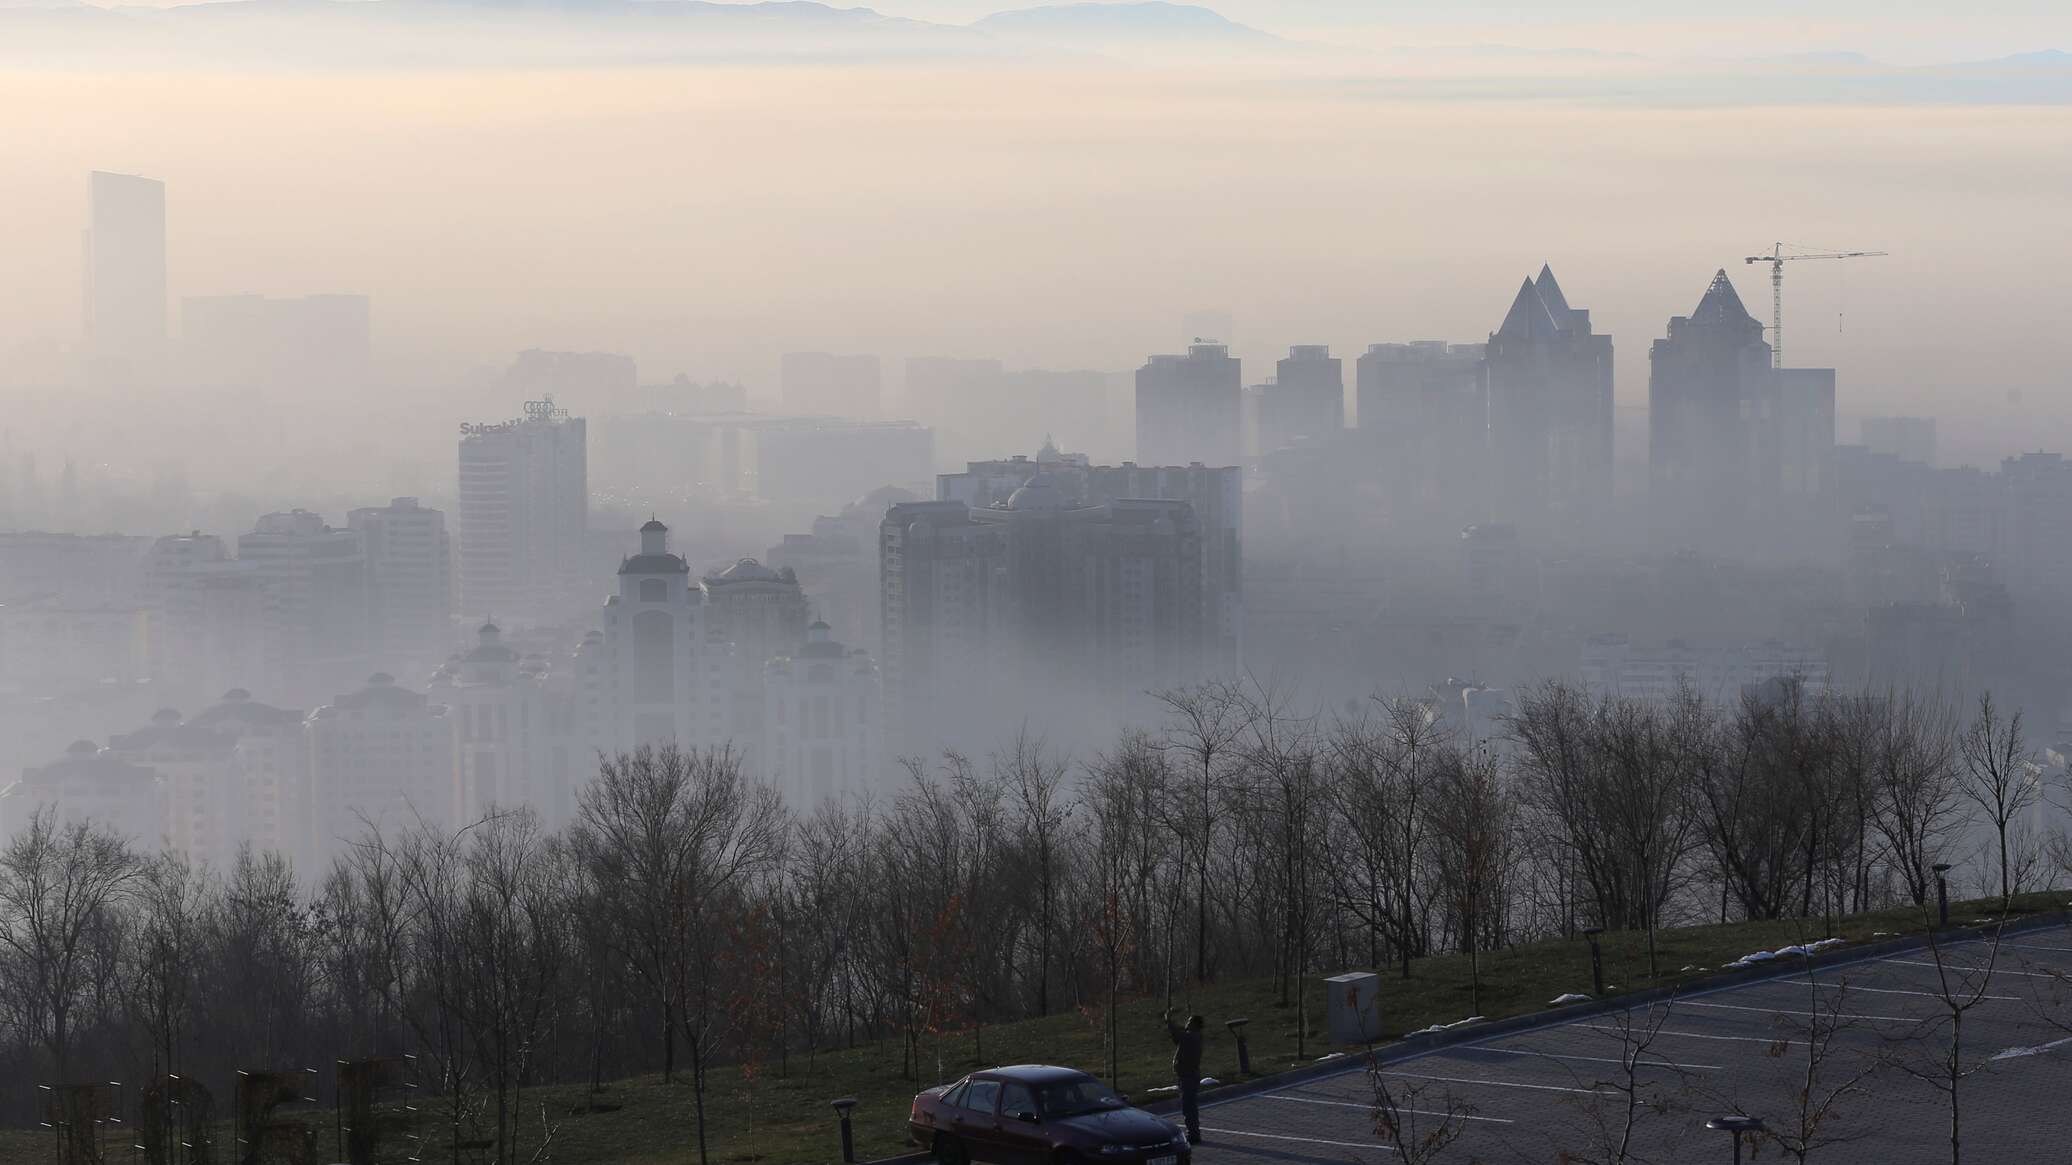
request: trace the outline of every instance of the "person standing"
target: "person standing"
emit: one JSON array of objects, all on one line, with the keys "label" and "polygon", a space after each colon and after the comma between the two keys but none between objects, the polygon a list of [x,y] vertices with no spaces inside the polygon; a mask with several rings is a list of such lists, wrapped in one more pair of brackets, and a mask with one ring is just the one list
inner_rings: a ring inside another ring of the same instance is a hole
[{"label": "person standing", "polygon": [[1167,1008],[1163,1017],[1169,1036],[1176,1047],[1172,1061],[1189,1144],[1201,1143],[1198,1098],[1201,1073],[1204,1018],[1201,1014],[1189,1015],[1184,1026],[1173,1023],[1173,1009]]}]

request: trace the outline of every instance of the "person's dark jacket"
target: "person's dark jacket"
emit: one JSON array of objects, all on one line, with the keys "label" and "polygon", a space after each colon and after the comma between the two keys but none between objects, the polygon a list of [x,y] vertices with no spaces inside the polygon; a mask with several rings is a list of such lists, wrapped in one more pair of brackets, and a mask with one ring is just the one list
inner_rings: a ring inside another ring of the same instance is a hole
[{"label": "person's dark jacket", "polygon": [[1203,1032],[1198,1029],[1190,1029],[1174,1023],[1168,1016],[1166,1022],[1169,1035],[1176,1046],[1171,1065],[1177,1077],[1192,1081],[1200,1078]]}]

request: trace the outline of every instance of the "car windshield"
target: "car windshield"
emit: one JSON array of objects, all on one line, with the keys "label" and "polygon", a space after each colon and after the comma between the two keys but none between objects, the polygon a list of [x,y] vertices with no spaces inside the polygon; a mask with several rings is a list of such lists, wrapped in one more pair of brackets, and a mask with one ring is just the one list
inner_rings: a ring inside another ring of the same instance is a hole
[{"label": "car windshield", "polygon": [[1124,1107],[1126,1103],[1108,1087],[1088,1076],[1045,1084],[1039,1087],[1038,1094],[1042,1112],[1047,1116],[1066,1117]]}]

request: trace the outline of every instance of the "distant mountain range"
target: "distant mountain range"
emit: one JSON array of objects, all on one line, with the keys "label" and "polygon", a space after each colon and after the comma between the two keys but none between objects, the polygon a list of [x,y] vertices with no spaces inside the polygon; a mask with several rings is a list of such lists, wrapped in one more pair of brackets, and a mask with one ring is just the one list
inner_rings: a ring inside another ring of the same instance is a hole
[{"label": "distant mountain range", "polygon": [[[719,4],[708,0],[218,0],[170,8],[98,7],[72,0],[0,0],[0,65],[28,68],[210,66],[300,69],[314,67],[574,67],[630,64],[816,61],[1097,59],[1158,64],[1191,59],[1286,65],[1304,80],[1337,80],[1378,97],[1444,99],[1576,99],[1753,104],[1846,101],[1921,103],[2072,103],[2072,53],[2049,49],[1975,63],[1928,67],[1896,67],[1853,53],[1798,54],[1762,60],[1653,60],[1632,54],[1552,52],[1495,45],[1373,52],[1288,40],[1228,20],[1212,8],[1153,0],[1070,3],[1002,11],[966,26],[886,16],[871,9],[795,0]],[[1439,71],[1399,69],[1406,60],[1443,65]]]}]

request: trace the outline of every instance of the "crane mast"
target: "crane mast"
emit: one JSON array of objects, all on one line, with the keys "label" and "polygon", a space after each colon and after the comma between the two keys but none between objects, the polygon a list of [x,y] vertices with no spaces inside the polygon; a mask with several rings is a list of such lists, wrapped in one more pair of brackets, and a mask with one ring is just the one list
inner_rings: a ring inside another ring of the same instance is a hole
[{"label": "crane mast", "polygon": [[1773,245],[1771,254],[1745,257],[1744,262],[1750,264],[1770,264],[1773,301],[1772,323],[1770,330],[1773,369],[1782,369],[1782,295],[1784,263],[1807,260],[1835,260],[1886,256],[1888,252],[1871,250],[1859,251],[1835,251],[1786,254],[1787,245],[1781,242]]}]

